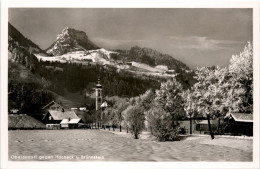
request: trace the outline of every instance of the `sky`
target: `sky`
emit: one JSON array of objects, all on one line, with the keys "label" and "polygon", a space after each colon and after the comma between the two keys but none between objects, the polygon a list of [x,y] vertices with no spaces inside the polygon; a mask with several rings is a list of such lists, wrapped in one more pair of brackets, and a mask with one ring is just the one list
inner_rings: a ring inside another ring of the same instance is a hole
[{"label": "sky", "polygon": [[134,46],[147,47],[157,50],[162,53],[170,55],[186,64],[191,68],[206,66],[218,65],[222,67],[228,66],[230,58],[234,55],[240,53],[247,42],[253,40],[253,24],[252,9],[242,8],[231,9],[231,8],[220,9],[210,8],[206,9],[192,8],[9,8],[9,22],[14,26],[25,36],[44,49],[48,48],[56,39],[57,36],[64,28],[69,27],[86,32],[89,39],[101,47],[112,50],[115,49],[129,49]]}]

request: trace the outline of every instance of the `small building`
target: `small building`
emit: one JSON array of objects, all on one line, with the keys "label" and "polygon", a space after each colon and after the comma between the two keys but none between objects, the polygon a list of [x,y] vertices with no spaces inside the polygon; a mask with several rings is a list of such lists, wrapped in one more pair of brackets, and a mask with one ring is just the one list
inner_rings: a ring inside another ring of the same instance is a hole
[{"label": "small building", "polygon": [[169,74],[175,74],[175,70],[166,70],[166,73]]},{"label": "small building", "polygon": [[60,124],[63,119],[79,119],[79,118],[74,111],[61,111],[53,110],[49,110],[47,114],[43,117],[43,122],[47,124]]},{"label": "small building", "polygon": [[[205,134],[209,134],[208,120],[201,120],[199,121],[195,121],[196,125],[196,133]],[[217,127],[216,123],[217,125],[217,120],[210,120],[211,128],[213,133],[216,133],[217,131]]]},{"label": "small building", "polygon": [[226,115],[224,119],[225,123],[225,133],[229,133],[233,135],[244,135],[253,136],[253,114],[239,113],[230,113]]},{"label": "small building", "polygon": [[65,112],[53,110],[49,110],[47,114],[44,116],[43,120],[46,124],[46,129],[72,129],[79,128],[79,123],[82,123],[82,120],[78,117],[74,111],[63,111]]},{"label": "small building", "polygon": [[[199,120],[194,120],[193,118],[192,123],[192,127],[190,128],[190,124],[190,120],[183,120],[179,121],[181,130],[181,133],[186,134],[190,134],[190,129],[191,129],[192,130],[192,134],[207,134],[209,133],[208,124],[208,120],[203,119]],[[215,132],[217,131],[217,120],[210,120],[212,131]]]},{"label": "small building", "polygon": [[103,108],[107,108],[108,106],[107,102],[106,101],[102,103],[100,107]]},{"label": "small building", "polygon": [[82,111],[86,111],[87,110],[86,107],[80,107],[79,110]]},{"label": "small building", "polygon": [[43,112],[43,116],[45,116],[48,112],[49,110],[64,111],[65,111],[65,108],[59,104],[54,101],[53,101],[49,103],[42,108]]}]

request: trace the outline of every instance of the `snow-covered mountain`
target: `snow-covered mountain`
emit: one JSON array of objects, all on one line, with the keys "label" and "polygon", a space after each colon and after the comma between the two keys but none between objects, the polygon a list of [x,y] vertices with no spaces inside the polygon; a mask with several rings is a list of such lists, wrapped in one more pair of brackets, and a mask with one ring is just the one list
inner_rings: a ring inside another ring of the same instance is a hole
[{"label": "snow-covered mountain", "polygon": [[89,40],[89,39],[85,32],[81,31],[72,28],[66,27],[68,28],[63,29],[61,33],[57,35],[57,39],[56,40],[50,47],[46,49],[46,53],[50,55],[57,56],[59,56],[65,54],[69,52],[83,51],[88,50],[92,50],[99,49],[99,47]]},{"label": "snow-covered mountain", "polygon": [[169,70],[173,70],[177,71],[181,69],[189,69],[186,65],[167,54],[163,54],[153,49],[145,48],[141,48],[137,46],[133,47],[127,51],[119,50],[113,51],[109,51],[103,48],[100,48],[92,42],[89,39],[85,32],[73,29],[74,28],[68,28],[63,29],[61,33],[57,35],[57,39],[46,51],[47,54],[53,57],[46,58],[41,55],[37,55],[37,57],[42,59],[42,60],[66,62],[69,61],[83,61],[92,62],[104,65],[111,65],[116,66],[121,69],[123,67],[124,69],[129,67],[128,65],[132,63],[131,65],[139,69],[136,70],[143,70],[153,72],[164,72]]}]

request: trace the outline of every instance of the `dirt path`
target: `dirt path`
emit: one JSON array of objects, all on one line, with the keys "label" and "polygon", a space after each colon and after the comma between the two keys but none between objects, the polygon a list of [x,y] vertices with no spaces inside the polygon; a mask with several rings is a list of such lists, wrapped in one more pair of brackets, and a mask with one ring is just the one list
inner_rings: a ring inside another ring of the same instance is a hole
[{"label": "dirt path", "polygon": [[[52,161],[61,160],[86,160],[91,161],[95,160],[102,161],[252,161],[252,140],[241,140],[225,138],[217,138],[213,141],[208,137],[189,137],[185,140],[173,142],[158,142],[147,139],[139,139],[137,140],[122,134],[115,134],[107,131],[97,130],[16,130],[12,131],[9,131],[9,160],[48,160]],[[32,156],[34,158],[29,158],[28,156]]]}]

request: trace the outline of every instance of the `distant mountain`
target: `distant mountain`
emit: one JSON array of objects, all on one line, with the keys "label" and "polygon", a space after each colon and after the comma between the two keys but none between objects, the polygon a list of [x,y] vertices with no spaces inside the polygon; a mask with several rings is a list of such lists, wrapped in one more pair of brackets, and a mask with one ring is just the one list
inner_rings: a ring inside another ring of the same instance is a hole
[{"label": "distant mountain", "polygon": [[181,69],[187,70],[190,68],[180,61],[167,54],[163,54],[153,49],[147,48],[143,48],[136,46],[134,47],[133,47],[129,50],[117,50],[115,51],[119,53],[119,55],[113,55],[112,57],[113,59],[122,60],[126,62],[133,62],[131,61],[138,62],[148,64],[148,65],[153,66],[163,65],[168,67],[168,69],[172,69],[176,71],[180,70]]},{"label": "distant mountain", "polygon": [[99,47],[89,40],[89,39],[85,32],[70,28],[66,27],[68,28],[63,29],[61,33],[57,35],[57,39],[50,47],[46,49],[46,52],[50,55],[55,55],[53,56],[61,55],[65,54],[69,52],[81,51],[88,50],[92,50],[99,49]]}]

